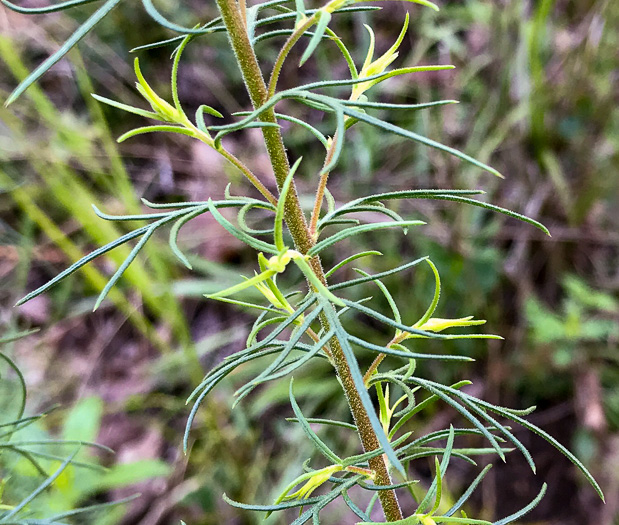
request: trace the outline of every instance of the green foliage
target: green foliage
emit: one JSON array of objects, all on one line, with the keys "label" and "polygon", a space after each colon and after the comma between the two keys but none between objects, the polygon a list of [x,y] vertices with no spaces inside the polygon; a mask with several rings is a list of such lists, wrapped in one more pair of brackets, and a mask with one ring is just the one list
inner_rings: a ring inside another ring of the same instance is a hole
[{"label": "green foliage", "polygon": [[[93,442],[99,431],[103,405],[99,398],[86,398],[73,408],[65,419],[62,431],[62,439],[55,439],[49,436],[41,424],[50,411],[32,416],[25,416],[25,405],[27,393],[24,378],[16,364],[5,353],[0,353],[0,360],[16,375],[17,381],[6,380],[19,392],[18,401],[3,395],[3,416],[0,420],[0,474],[3,480],[0,495],[0,523],[8,525],[29,524],[51,525],[64,523],[66,518],[87,515],[90,523],[105,523],[99,519],[105,515],[122,516],[122,505],[136,499],[136,495],[118,501],[84,506],[84,502],[101,491],[123,487],[138,481],[169,474],[169,467],[160,461],[133,463],[106,469],[100,465],[98,459],[89,453],[88,449],[98,449],[106,454],[114,453],[111,449]],[[0,346],[32,333],[26,332],[0,338]]]},{"label": "green foliage", "polygon": [[[26,295],[18,305],[38,296],[97,257],[138,238],[99,295],[94,308],[100,305],[160,227],[171,225],[169,242],[172,253],[187,267],[192,265],[176,244],[180,228],[194,218],[209,212],[222,228],[257,252],[259,270],[238,284],[206,296],[258,311],[246,348],[231,355],[207,373],[187,401],[193,402],[183,442],[187,451],[193,419],[205,398],[220,382],[243,365],[271,356],[270,362],[235,392],[235,405],[262,384],[290,376],[310,361],[322,360],[333,366],[349,402],[354,424],[305,417],[295,397],[290,378],[289,397],[296,423],[329,465],[312,468],[308,462],[271,505],[257,505],[225,500],[239,508],[269,513],[301,509],[293,524],[320,521],[320,511],[339,497],[363,523],[370,523],[372,506],[379,499],[388,522],[429,525],[440,523],[491,523],[455,515],[488,471],[486,467],[450,510],[442,511],[443,479],[453,457],[475,464],[473,456],[493,453],[505,462],[507,453],[517,449],[535,473],[534,458],[510,428],[494,417],[512,421],[545,439],[575,465],[603,499],[602,490],[578,458],[546,432],[525,419],[534,409],[516,410],[488,403],[464,391],[466,380],[451,386],[425,378],[418,361],[468,361],[466,356],[436,354],[427,350],[423,340],[495,339],[499,336],[480,333],[453,333],[449,330],[480,326],[485,322],[469,316],[452,319],[433,316],[439,305],[441,283],[438,268],[427,256],[375,275],[359,270],[360,278],[345,280],[332,279],[338,269],[362,257],[380,254],[374,249],[352,254],[324,274],[320,257],[336,246],[345,248],[351,239],[387,229],[423,231],[424,221],[403,218],[384,202],[420,199],[464,204],[517,219],[550,234],[541,223],[507,209],[470,197],[483,194],[483,190],[421,189],[374,194],[337,205],[327,190],[328,179],[341,164],[342,153],[353,127],[364,126],[449,154],[469,165],[499,176],[500,172],[475,157],[388,121],[383,115],[449,104],[451,100],[422,104],[395,104],[369,100],[376,86],[396,76],[451,69],[450,65],[418,66],[390,69],[408,28],[408,15],[394,44],[381,57],[374,59],[375,35],[369,25],[370,45],[360,70],[344,41],[330,26],[334,19],[364,9],[356,1],[332,0],[319,9],[306,9],[302,0],[295,2],[294,9],[284,0],[248,7],[230,0],[217,0],[221,17],[188,29],[166,19],[149,0],[142,0],[144,9],[157,23],[181,36],[144,47],[177,44],[171,68],[172,104],[152,90],[135,59],[136,89],[151,109],[144,109],[95,95],[100,102],[158,123],[129,130],[118,138],[119,143],[141,134],[157,132],[180,134],[202,141],[242,173],[263,198],[233,197],[227,189],[225,199],[173,204],[143,203],[156,212],[115,216],[95,211],[104,220],[147,222],[88,254],[41,287]],[[186,115],[179,96],[177,79],[183,50],[207,34],[227,32],[254,107],[227,124],[211,124],[205,116],[222,118],[221,111],[201,104],[193,121]],[[278,118],[306,128],[326,150],[322,168],[317,174],[316,197],[308,224],[299,200],[294,178],[305,168],[299,155],[290,167]],[[303,38],[309,39],[299,61],[302,67],[321,46],[335,43],[350,72],[350,79],[321,80],[278,91],[278,80],[292,49]],[[427,310],[416,319],[405,319],[383,279],[425,262],[430,266],[435,285]],[[224,145],[227,135],[260,127],[278,184],[279,196],[273,195],[262,180]],[[417,414],[438,400],[451,407],[469,423],[471,428],[445,430],[414,438],[404,427]],[[74,33],[60,49],[26,78],[6,101],[10,104],[66,53],[121,1],[108,0]],[[405,490],[415,499],[411,486],[420,480],[410,479],[413,461],[435,456],[435,477],[412,515],[403,517],[397,500]],[[331,447],[312,429],[311,421],[337,426],[343,432],[357,431],[364,450],[349,457]],[[256,61],[257,42],[286,35],[267,83]],[[377,310],[371,296],[356,301],[346,297],[352,287],[362,296],[365,284],[376,286],[390,307],[390,314]],[[290,106],[322,114],[331,127],[328,137],[303,118],[286,114]],[[392,338],[383,344],[372,343],[358,331],[360,318],[369,318]],[[247,223],[246,213],[254,208],[272,214],[272,227],[258,230]],[[483,437],[491,447],[455,448],[455,438],[471,434]],[[377,494],[364,511],[348,493],[354,486]],[[278,282],[278,275],[289,275],[294,265],[307,284],[290,288]],[[514,522],[540,502],[546,486],[523,510],[494,522],[501,525]],[[250,302],[243,297],[253,287],[268,301],[263,304]],[[44,483],[51,484],[72,461],[72,457]],[[600,335],[601,326],[588,323],[586,333]],[[86,0],[59,4],[57,10],[85,4]],[[589,297],[590,304],[609,306],[603,298]],[[560,337],[560,322],[555,322],[550,338]],[[235,221],[223,215],[224,208],[236,213]],[[364,355],[375,359],[363,372]],[[436,9],[429,1],[417,0],[412,2]],[[286,24],[287,30],[271,29],[273,24]],[[571,284],[573,294],[579,295],[578,284]],[[268,9],[278,14],[263,16]],[[322,212],[324,198],[329,208]]]},{"label": "green foliage", "polygon": [[553,383],[551,379],[553,375],[587,369],[599,369],[600,381],[603,387],[602,400],[608,422],[615,428],[619,428],[619,405],[615,385],[619,370],[619,362],[612,349],[612,341],[616,341],[619,336],[619,326],[616,321],[619,310],[619,301],[611,295],[591,288],[580,279],[572,275],[567,275],[563,281],[564,297],[557,311],[554,311],[535,298],[529,298],[526,304],[526,312],[532,349],[540,358],[548,362],[536,366],[539,375],[537,379],[547,394]]}]

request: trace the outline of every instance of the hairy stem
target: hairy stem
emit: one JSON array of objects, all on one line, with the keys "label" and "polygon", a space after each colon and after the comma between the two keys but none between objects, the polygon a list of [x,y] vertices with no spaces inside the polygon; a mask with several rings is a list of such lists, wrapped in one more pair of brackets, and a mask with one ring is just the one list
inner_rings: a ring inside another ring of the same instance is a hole
[{"label": "hairy stem", "polygon": [[[239,6],[235,0],[216,0],[254,108],[258,108],[268,100],[268,92],[266,84],[247,34]],[[335,337],[330,343],[334,365],[342,384],[365,451],[370,451],[381,448],[351,375],[350,368],[338,341]],[[288,192],[284,209],[284,217],[298,251],[305,255],[314,244],[294,186]],[[278,186],[281,190],[290,168],[279,127],[261,128]],[[403,518],[396,495],[393,490],[380,491],[380,500],[387,520],[392,522]],[[384,456],[379,456],[369,461],[370,467],[375,473],[375,482],[379,485],[391,485],[391,478]],[[317,277],[326,285],[326,280],[320,259],[314,256],[309,262]],[[276,123],[275,111],[271,109],[261,115],[261,121]],[[327,318],[322,314],[321,321],[325,330],[329,330]]]},{"label": "hairy stem", "polygon": [[[309,229],[310,234],[315,241],[318,234],[317,227],[327,184],[329,175],[329,172],[323,172],[320,178],[316,194],[315,201],[311,217]],[[336,132],[327,153],[323,166],[327,166],[332,161],[338,136]]]}]

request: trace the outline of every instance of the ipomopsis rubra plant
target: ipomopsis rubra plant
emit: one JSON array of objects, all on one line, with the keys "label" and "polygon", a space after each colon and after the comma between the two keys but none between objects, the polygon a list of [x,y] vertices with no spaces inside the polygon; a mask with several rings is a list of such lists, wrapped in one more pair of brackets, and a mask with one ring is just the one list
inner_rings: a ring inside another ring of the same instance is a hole
[{"label": "ipomopsis rubra plant", "polygon": [[[401,104],[373,101],[378,85],[395,76],[450,69],[450,65],[392,67],[409,26],[408,14],[392,47],[376,58],[374,31],[366,25],[370,43],[360,68],[347,45],[331,26],[334,19],[381,9],[356,0],[332,0],[317,8],[307,8],[302,0],[273,0],[248,6],[245,0],[216,0],[220,16],[194,27],[182,27],[164,17],[149,0],[141,2],[153,19],[176,35],[165,41],[145,44],[142,49],[175,45],[171,69],[171,101],[157,94],[144,77],[135,58],[136,87],[146,104],[139,108],[96,95],[98,101],[143,117],[148,124],[124,133],[119,142],[141,134],[159,132],[187,135],[206,144],[246,177],[261,197],[233,196],[227,187],[222,200],[169,203],[143,203],[154,211],[142,215],[112,216],[94,210],[104,220],[149,222],[90,254],[20,301],[32,299],[95,258],[126,242],[138,240],[127,259],[115,272],[97,300],[97,307],[154,232],[169,224],[170,250],[190,269],[191,264],[176,242],[183,224],[208,212],[224,229],[256,251],[256,272],[237,284],[206,297],[210,300],[224,301],[258,313],[244,349],[227,357],[207,374],[188,399],[193,402],[184,439],[186,448],[191,425],[202,401],[219,382],[244,363],[260,359],[265,368],[236,392],[236,404],[267,381],[290,381],[289,399],[295,416],[291,424],[298,424],[323,458],[298,466],[299,474],[270,505],[227,500],[232,506],[269,513],[301,509],[291,523],[319,522],[321,509],[340,498],[362,523],[372,523],[371,511],[378,500],[387,521],[410,524],[461,523],[491,523],[470,518],[460,509],[488,471],[487,466],[449,509],[441,500],[442,482],[452,458],[473,463],[475,455],[495,454],[503,461],[508,452],[518,450],[535,472],[535,462],[526,448],[503,421],[517,423],[547,440],[579,468],[601,497],[603,492],[579,460],[559,442],[524,418],[534,409],[519,410],[497,406],[463,391],[468,381],[446,385],[416,373],[417,361],[467,362],[469,357],[424,352],[423,339],[491,339],[499,336],[459,332],[485,323],[470,316],[457,319],[436,317],[441,287],[438,268],[427,256],[374,275],[358,270],[359,277],[342,281],[340,269],[361,258],[381,256],[372,249],[351,254],[327,270],[320,257],[345,239],[389,228],[423,235],[423,221],[403,218],[387,205],[392,200],[425,199],[479,207],[524,221],[548,234],[546,228],[534,220],[477,199],[480,190],[414,189],[370,195],[337,204],[328,189],[329,176],[346,177],[337,169],[352,126],[367,126],[447,153],[499,177],[498,171],[457,150],[391,123],[380,115],[421,110],[454,102],[450,100],[416,104]],[[192,117],[186,114],[176,85],[184,48],[208,42],[206,36],[219,32],[226,33],[253,107],[232,117],[230,124],[219,124],[220,110],[202,104]],[[349,422],[312,418],[304,415],[294,396],[292,375],[310,360],[326,360],[333,368],[333,380],[340,383],[352,414]],[[348,70],[348,78],[319,80],[280,90],[279,76],[294,47],[303,46],[300,67],[322,46],[334,46]],[[282,120],[303,127],[324,147],[323,168],[315,175],[316,189],[312,207],[303,208],[294,177],[305,169],[302,157],[286,149]],[[433,273],[436,289],[420,319],[404,319],[383,278],[415,268]],[[273,194],[269,183],[226,146],[228,135],[250,128],[260,128],[278,190]],[[407,424],[421,411],[439,401],[452,407],[468,424],[463,428],[449,428],[414,437]],[[56,62],[122,0],[106,0],[60,49],[43,63],[11,94],[10,103]],[[319,426],[332,425],[359,435],[359,454],[345,457],[321,440]],[[422,496],[412,488],[411,465],[427,457],[434,457],[434,479]],[[347,299],[349,288],[374,285],[390,307],[385,312],[375,308],[372,301]],[[392,334],[380,344],[357,335],[356,319],[369,318]],[[258,45],[265,41],[282,42],[269,75],[264,77]],[[23,8],[2,0],[7,7],[27,14],[54,11],[88,3],[92,0],[71,0],[46,8]],[[278,274],[298,271],[306,282],[294,291],[279,285]],[[288,114],[293,106],[303,116],[319,111],[331,126],[326,135],[310,122],[314,120]],[[248,212],[258,209],[272,218],[267,228],[257,229],[249,225]],[[488,444],[482,448],[457,448],[456,439],[472,435],[482,436]],[[536,498],[521,511],[493,523],[511,523],[533,508],[543,498],[545,484]],[[349,492],[357,486],[374,495],[362,507]],[[255,287],[264,298],[259,304],[243,301],[243,291]],[[428,0],[412,0],[412,9],[438,8]],[[359,358],[368,354],[375,355],[371,365],[362,370]],[[235,221],[223,216],[224,207],[237,213]],[[403,515],[402,508],[415,509]]]}]

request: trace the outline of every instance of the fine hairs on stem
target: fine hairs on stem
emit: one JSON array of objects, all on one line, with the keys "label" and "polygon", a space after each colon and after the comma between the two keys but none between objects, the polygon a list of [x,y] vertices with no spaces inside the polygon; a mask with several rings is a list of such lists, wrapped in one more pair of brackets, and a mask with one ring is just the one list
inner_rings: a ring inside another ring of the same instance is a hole
[{"label": "fine hairs on stem", "polygon": [[[183,442],[187,452],[191,426],[204,398],[225,378],[243,364],[260,359],[265,368],[236,391],[235,405],[267,381],[287,381],[293,417],[288,424],[298,425],[317,450],[312,462],[298,465],[298,474],[272,503],[239,502],[222,495],[229,504],[242,509],[287,516],[293,524],[319,523],[321,510],[339,498],[361,524],[376,523],[375,503],[379,501],[385,521],[427,525],[446,523],[490,524],[470,517],[461,509],[490,468],[485,468],[449,509],[442,499],[443,478],[452,460],[474,462],[475,455],[495,455],[504,462],[510,452],[522,454],[534,473],[534,458],[503,420],[509,420],[544,438],[570,460],[603,499],[601,489],[579,459],[550,435],[525,419],[534,408],[519,410],[491,404],[462,390],[468,381],[445,385],[417,372],[417,361],[468,362],[467,356],[428,352],[424,340],[497,339],[501,337],[477,331],[486,322],[469,316],[452,319],[437,316],[441,291],[439,268],[426,256],[374,275],[358,269],[359,277],[343,281],[338,270],[358,259],[382,255],[371,249],[349,254],[339,263],[325,272],[322,252],[351,249],[347,240],[386,229],[423,234],[424,221],[403,217],[388,206],[389,201],[423,199],[474,207],[520,220],[549,235],[548,230],[536,220],[479,199],[482,190],[418,189],[368,195],[336,204],[329,190],[329,177],[348,177],[340,162],[352,128],[362,126],[434,149],[500,178],[501,173],[470,155],[392,123],[394,112],[423,111],[456,101],[407,104],[377,101],[378,85],[396,76],[453,69],[449,64],[397,67],[398,50],[408,31],[409,15],[405,16],[401,30],[381,56],[375,57],[375,34],[368,24],[369,45],[362,65],[356,62],[347,37],[336,34],[337,20],[381,10],[360,0],[332,0],[308,9],[303,0],[273,0],[251,5],[242,0],[216,0],[219,16],[195,27],[182,27],[160,13],[151,0],[141,0],[146,13],[173,35],[162,42],[147,43],[137,50],[172,45],[171,101],[162,98],[149,84],[135,59],[136,88],[145,101],[141,108],[95,94],[100,103],[147,118],[147,124],[124,133],[118,141],[149,133],[181,134],[203,142],[239,171],[261,197],[235,196],[226,188],[225,198],[167,204],[143,201],[150,211],[142,214],[112,216],[95,209],[101,219],[111,221],[139,221],[144,224],[88,255],[21,300],[18,305],[36,297],[95,258],[135,239],[135,246],[101,292],[95,304],[99,306],[151,237],[168,224],[170,249],[184,266],[192,265],[177,243],[179,231],[186,223],[203,214],[211,214],[224,231],[256,251],[256,272],[239,283],[206,297],[258,313],[245,347],[209,370],[187,400],[192,403]],[[187,115],[176,86],[185,47],[208,45],[210,33],[226,33],[252,106],[245,111],[225,118],[217,108],[202,104],[194,115]],[[331,364],[331,381],[339,381],[350,410],[351,422],[305,416],[295,396],[293,374],[315,359]],[[428,272],[436,284],[427,309],[419,319],[405,319],[383,279],[405,271]],[[280,89],[280,76],[298,50],[301,55],[299,67],[311,60],[318,49],[329,48],[348,69],[349,78],[318,80]],[[123,0],[105,0],[60,48],[19,85],[7,100],[10,105]],[[252,172],[251,160],[233,155],[225,145],[227,136],[250,128],[260,128],[272,171],[269,177]],[[448,427],[424,436],[411,433],[409,424],[419,412],[439,402],[450,406],[468,423],[464,428]],[[318,173],[308,173],[311,163],[287,147],[282,120],[301,126],[325,148]],[[359,453],[346,457],[325,442],[320,435],[325,425],[359,437]],[[5,6],[25,14],[46,13],[88,4],[91,0],[73,0],[48,8],[26,8],[1,0]],[[433,482],[421,492],[411,464],[433,458]],[[303,208],[295,178],[301,172],[310,177],[315,188],[311,210]],[[382,327],[382,332],[369,340],[358,335],[354,320],[365,318]],[[272,218],[269,228],[258,230],[248,225],[247,212],[256,209]],[[270,74],[265,77],[266,63],[259,59],[264,41],[278,46]],[[545,493],[545,483],[536,498],[519,511],[493,523],[513,523],[537,505]],[[349,289],[365,287],[377,289],[381,300],[350,300]],[[292,290],[277,280],[280,274],[297,271],[304,275],[304,284]],[[468,434],[482,437],[485,446],[459,449],[455,443]],[[407,0],[410,11],[439,8],[429,0]],[[252,287],[264,297],[261,303],[248,302],[242,294]],[[311,123],[318,112],[330,128],[327,136]],[[372,494],[369,505],[361,505],[353,486]],[[283,113],[292,105],[305,112],[306,118]],[[222,210],[236,215],[236,220],[225,217]],[[278,191],[269,189],[273,175]],[[370,354],[373,360],[368,368],[365,358]]]}]

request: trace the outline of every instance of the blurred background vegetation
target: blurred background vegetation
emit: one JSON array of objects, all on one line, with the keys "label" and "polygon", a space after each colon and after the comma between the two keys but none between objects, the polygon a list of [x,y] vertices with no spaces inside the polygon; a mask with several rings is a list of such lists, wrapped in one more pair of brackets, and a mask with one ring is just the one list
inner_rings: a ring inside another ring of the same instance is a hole
[{"label": "blurred background vegetation", "polygon": [[[441,272],[444,288],[440,316],[487,318],[489,331],[503,335],[506,341],[444,343],[436,351],[467,353],[478,360],[465,368],[434,364],[422,371],[446,381],[470,378],[485,400],[513,407],[539,406],[531,419],[573,450],[599,480],[608,498],[605,507],[567,461],[542,440],[516,430],[536,459],[539,476],[534,477],[520,456],[494,467],[466,511],[485,520],[505,516],[532,500],[544,479],[549,483],[548,495],[522,523],[619,525],[619,215],[619,3],[608,0],[467,0],[445,2],[440,13],[410,5],[413,23],[399,59],[400,64],[453,63],[457,70],[396,78],[385,84],[378,97],[397,103],[457,98],[461,104],[398,117],[398,124],[458,148],[498,168],[507,178],[501,181],[443,155],[358,126],[350,136],[347,157],[332,178],[331,190],[338,202],[372,192],[427,187],[484,188],[493,203],[524,213],[548,225],[552,239],[524,224],[475,209],[418,201],[402,204],[400,212],[429,221],[423,236],[410,234],[404,241],[382,233],[368,241],[386,256],[364,264],[376,272],[396,265],[404,257],[431,256]],[[61,510],[141,493],[141,499],[76,522],[101,524],[260,523],[262,516],[244,515],[222,503],[221,493],[245,502],[268,502],[313,451],[283,416],[290,416],[285,383],[266,386],[232,412],[230,397],[245,368],[216,389],[201,410],[191,437],[191,454],[185,457],[179,447],[188,409],[183,402],[207,369],[243,344],[251,321],[245,311],[204,300],[201,295],[225,286],[253,267],[253,256],[205,215],[186,226],[181,240],[195,267],[191,274],[173,258],[163,238],[153,238],[97,313],[91,312],[95,297],[128,250],[121,247],[18,310],[15,301],[91,250],[121,235],[125,225],[98,220],[90,204],[113,214],[140,211],[140,196],[159,202],[222,196],[228,177],[236,194],[248,191],[209,148],[179,136],[148,135],[117,145],[114,138],[140,122],[139,117],[98,105],[90,92],[138,105],[129,49],[170,36],[130,2],[122,5],[18,102],[0,110],[0,336],[36,326],[41,331],[2,348],[23,369],[29,389],[29,414],[60,406],[28,431],[31,435],[93,440],[115,449],[116,455],[88,451],[91,461],[111,468],[104,473],[72,467],[33,510]],[[27,17],[0,8],[0,99],[5,100],[18,81],[53,51],[92,9],[85,7],[60,15]],[[229,113],[249,106],[221,34],[197,40],[186,52],[180,75],[180,97],[189,110],[205,103]],[[363,17],[374,17],[380,53],[396,38],[407,6],[382,2],[383,12],[342,19],[334,26],[363,60],[367,44]],[[346,414],[341,394],[325,368],[315,364],[294,380],[298,397],[312,390],[310,414]],[[14,504],[42,480],[26,461],[0,455],[0,504]],[[391,282],[405,319],[424,311],[433,285],[431,273],[419,270]],[[167,93],[170,47],[141,52],[143,71],[159,93]],[[158,2],[175,21],[188,26],[215,16],[213,2]],[[324,53],[297,73],[292,59],[288,71],[308,79],[346,76],[346,66]],[[256,134],[248,133],[229,148],[267,176],[269,162]],[[303,129],[288,128],[288,146],[319,171],[320,150]],[[10,420],[16,378],[0,368],[0,423]],[[413,430],[423,431],[458,420],[453,410],[437,407],[414,422]],[[479,471],[459,464],[448,477],[448,497],[458,497],[460,488]],[[352,453],[358,443],[335,432],[326,436]],[[348,523],[336,505],[324,523]],[[276,47],[264,42],[261,51],[267,65],[273,59]],[[419,466],[419,479],[430,480],[430,463]],[[59,460],[47,458],[41,463],[52,472]],[[315,183],[309,175],[300,184],[310,192]]]}]

